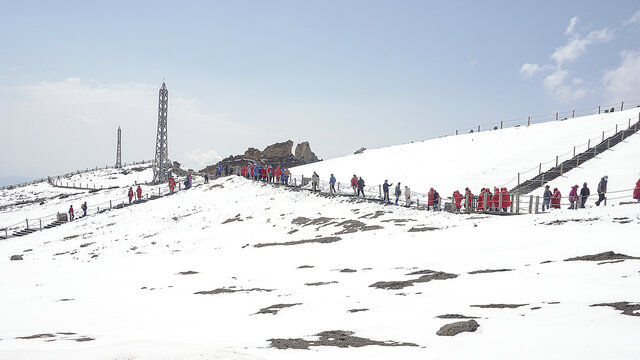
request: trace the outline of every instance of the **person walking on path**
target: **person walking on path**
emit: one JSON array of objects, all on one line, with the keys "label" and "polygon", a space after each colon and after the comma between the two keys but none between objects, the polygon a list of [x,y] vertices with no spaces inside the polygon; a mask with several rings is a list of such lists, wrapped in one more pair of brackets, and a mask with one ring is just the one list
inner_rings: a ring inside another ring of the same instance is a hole
[{"label": "person walking on path", "polygon": [[358,194],[357,190],[358,188],[358,179],[355,174],[354,174],[351,180],[351,185],[354,192],[354,196],[356,196],[357,198]]},{"label": "person walking on path", "polygon": [[560,192],[557,188],[554,188],[553,193],[553,195],[551,199],[551,208],[558,209],[562,208],[561,207],[561,200],[562,196]]},{"label": "person walking on path", "polygon": [[81,209],[83,210],[83,217],[86,217],[87,215],[87,205],[86,201],[81,205]]},{"label": "person walking on path", "polygon": [[583,185],[582,189],[580,191],[580,200],[581,200],[580,204],[580,208],[585,208],[586,201],[590,194],[590,191],[588,187],[586,181]]},{"label": "person walking on path", "polygon": [[543,199],[542,210],[544,213],[545,209],[545,205],[547,210],[551,207],[550,206],[551,198],[553,195],[550,190],[550,186],[546,184],[544,193],[543,195]]},{"label": "person walking on path", "polygon": [[336,181],[336,179],[334,175],[335,174],[331,174],[329,182],[330,184],[330,195],[334,195],[335,197],[336,193],[335,187]]},{"label": "person walking on path", "polygon": [[405,203],[407,207],[409,207],[411,203],[411,191],[409,187],[407,186],[404,187]]},{"label": "person walking on path", "polygon": [[401,190],[401,184],[399,181],[395,188],[395,203],[393,204],[397,205],[400,197],[402,193]]},{"label": "person walking on path", "polygon": [[433,207],[434,211],[440,211],[440,197],[439,193],[435,190],[433,190]]},{"label": "person walking on path", "polygon": [[389,192],[389,187],[393,185],[388,183],[388,180],[385,180],[383,186],[382,184],[383,190],[383,201],[385,205],[385,206],[390,203]]},{"label": "person walking on path", "polygon": [[458,190],[455,190],[452,196],[455,206],[455,211],[459,211],[460,210],[462,206],[462,202],[463,196]]},{"label": "person walking on path", "polygon": [[206,185],[209,181],[209,177],[207,173],[205,173],[204,178],[204,182]]},{"label": "person walking on path", "polygon": [[465,208],[466,212],[471,212],[473,207],[473,194],[469,188],[467,186],[465,189]]},{"label": "person walking on path", "polygon": [[73,221],[74,219],[74,210],[72,205],[71,205],[68,211],[70,221]]},{"label": "person walking on path", "polygon": [[176,185],[175,180],[173,177],[170,177],[168,181],[170,192],[170,194],[173,194]]},{"label": "person walking on path", "polygon": [[275,171],[275,175],[276,181],[278,183],[280,183],[281,179],[282,172],[282,168],[279,166],[278,165]]},{"label": "person walking on path", "polygon": [[597,190],[599,198],[596,202],[596,206],[599,206],[602,201],[605,200],[605,195],[607,191],[607,188],[608,176],[605,175],[601,180],[598,185]]},{"label": "person walking on path", "polygon": [[217,174],[216,172],[217,177],[220,177],[222,174],[222,164],[218,164],[217,169]]},{"label": "person walking on path", "polygon": [[574,185],[571,189],[569,196],[570,205],[569,209],[577,209],[578,204],[577,203],[578,199],[578,195],[577,188],[578,190],[578,185]]},{"label": "person walking on path", "polygon": [[317,173],[315,171],[312,176],[312,191],[315,192],[317,191],[319,183],[319,177]]},{"label": "person walking on path", "polygon": [[290,173],[289,169],[284,169],[283,173],[282,174],[282,180],[285,185],[288,185],[289,183]]},{"label": "person walking on path", "polygon": [[429,208],[432,206],[434,206],[434,189],[432,188],[431,187],[428,193],[427,211],[431,209]]},{"label": "person walking on path", "polygon": [[640,202],[640,178],[636,183],[636,185],[633,194],[633,198]]},{"label": "person walking on path", "polygon": [[361,176],[357,182],[357,195],[358,199],[361,193],[362,194],[362,198],[365,199],[365,195],[364,190],[365,183]]},{"label": "person walking on path", "polygon": [[128,191],[129,204],[131,204],[132,200],[134,196],[134,192],[131,186]]},{"label": "person walking on path", "polygon": [[142,190],[139,184],[136,190],[137,200],[139,202],[140,202],[142,198]]}]

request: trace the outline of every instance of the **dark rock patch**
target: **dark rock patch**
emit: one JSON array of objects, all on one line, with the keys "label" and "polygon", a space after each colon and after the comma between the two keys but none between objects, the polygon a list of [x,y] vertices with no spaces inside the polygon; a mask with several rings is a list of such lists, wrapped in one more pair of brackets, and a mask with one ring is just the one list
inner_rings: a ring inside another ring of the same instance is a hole
[{"label": "dark rock patch", "polygon": [[640,316],[640,303],[620,302],[616,302],[612,303],[603,303],[590,305],[591,307],[595,307],[604,306],[612,307],[617,310],[622,311],[622,314],[630,316]]},{"label": "dark rock patch", "polygon": [[436,318],[445,319],[477,319],[478,317],[467,316],[459,314],[446,314],[444,315],[440,315],[436,316]]},{"label": "dark rock patch", "polygon": [[471,305],[471,307],[486,308],[498,309],[511,308],[517,308],[528,305],[530,304],[487,304],[485,305]]},{"label": "dark rock patch", "polygon": [[28,336],[18,337],[15,339],[34,339],[47,338],[51,338],[55,337],[55,335],[50,333],[43,333],[41,334],[37,334]]},{"label": "dark rock patch", "polygon": [[543,222],[539,224],[544,225],[562,225],[569,222],[579,222],[577,223],[584,222],[589,222],[599,220],[599,218],[585,218],[583,219],[571,219],[555,220],[547,222]]},{"label": "dark rock patch", "polygon": [[303,269],[314,268],[314,266],[307,265],[303,265],[301,266],[300,266],[296,269]]},{"label": "dark rock patch", "polygon": [[339,235],[343,234],[354,233],[360,231],[366,231],[382,229],[384,227],[377,225],[367,225],[361,221],[355,220],[347,220],[334,225],[337,227],[343,227],[343,230],[336,232],[335,235]]},{"label": "dark rock patch", "polygon": [[623,259],[621,260],[634,259],[640,259],[640,258],[627,255],[623,254],[619,254],[612,251],[607,251],[599,254],[591,255],[580,256],[567,259],[563,261],[601,261],[618,260]]},{"label": "dark rock patch", "polygon": [[480,274],[487,273],[504,272],[513,271],[513,269],[486,269],[484,270],[479,270],[468,272],[468,274]]},{"label": "dark rock patch", "polygon": [[76,333],[72,332],[58,332],[57,334],[61,335],[65,335],[69,336],[72,335],[76,335]]},{"label": "dark rock patch", "polygon": [[257,248],[271,246],[284,246],[297,245],[309,243],[321,243],[323,244],[336,242],[341,240],[341,238],[336,236],[330,237],[324,237],[313,239],[294,241],[278,243],[259,243],[253,246]]},{"label": "dark rock patch", "polygon": [[297,217],[292,220],[292,224],[297,225],[304,225],[311,221],[311,219],[304,217]]},{"label": "dark rock patch", "polygon": [[327,285],[335,283],[339,283],[336,281],[332,281],[328,282],[319,282],[309,283],[305,283],[306,286],[318,286]]},{"label": "dark rock patch", "polygon": [[547,260],[540,263],[541,264],[545,264],[550,263],[553,261],[549,260]]},{"label": "dark rock patch", "polygon": [[75,339],[72,339],[76,341],[77,342],[86,342],[95,340],[95,339],[90,337],[84,336],[83,336]]},{"label": "dark rock patch", "polygon": [[381,281],[370,285],[369,287],[372,287],[380,289],[395,290],[402,289],[406,287],[413,286],[414,283],[421,283],[428,282],[434,280],[443,280],[450,279],[458,277],[458,275],[449,273],[441,272],[433,272],[429,274],[423,275],[416,279],[401,281]]},{"label": "dark rock patch", "polygon": [[560,304],[560,302],[556,301],[552,301],[554,302],[547,302],[547,304],[555,305],[556,304]]},{"label": "dark rock patch", "polygon": [[439,230],[439,228],[435,227],[430,227],[424,226],[426,227],[413,227],[408,230],[408,232],[422,232]]},{"label": "dark rock patch", "polygon": [[278,304],[270,306],[266,308],[261,309],[255,314],[269,314],[276,315],[282,309],[291,307],[299,305],[303,305],[300,303],[294,303],[292,304]]},{"label": "dark rock patch", "polygon": [[475,332],[480,325],[474,320],[469,320],[467,321],[462,321],[449,324],[445,325],[438,330],[436,334],[440,336],[454,336],[462,332]]},{"label": "dark rock patch", "polygon": [[89,246],[95,243],[96,242],[92,242],[88,243],[84,243],[80,245],[80,248],[84,248]]},{"label": "dark rock patch", "polygon": [[346,269],[341,269],[340,272],[343,273],[353,273],[358,271],[354,269],[344,268]]},{"label": "dark rock patch", "polygon": [[324,217],[320,217],[318,218],[310,220],[305,224],[303,226],[323,225],[329,223],[334,219],[332,218]]},{"label": "dark rock patch", "polygon": [[411,221],[418,221],[414,219],[387,219],[385,220],[380,221],[383,222],[392,222],[396,224],[405,223],[407,223]]},{"label": "dark rock patch", "polygon": [[421,270],[412,272],[405,275],[411,276],[409,275],[423,275],[432,274],[436,272],[436,271],[431,270],[427,269],[423,270]]},{"label": "dark rock patch", "polygon": [[79,236],[77,233],[76,235],[72,235],[64,237],[63,240],[63,241],[73,239],[79,237]]},{"label": "dark rock patch", "polygon": [[224,224],[225,224],[237,221],[240,222],[244,220],[240,218],[240,214],[237,214],[235,217],[231,218],[228,219],[221,223]]},{"label": "dark rock patch", "polygon": [[361,218],[369,219],[375,219],[385,214],[387,212],[378,210],[373,213],[363,215],[358,218],[363,219]]},{"label": "dark rock patch", "polygon": [[359,309],[352,309],[348,310],[349,313],[353,313],[360,312],[368,311],[370,310],[365,308],[361,308]]},{"label": "dark rock patch", "polygon": [[194,294],[205,295],[212,295],[228,293],[243,292],[270,292],[274,290],[270,289],[264,289],[258,288],[246,289],[224,288],[220,288],[216,289],[207,291],[199,291],[194,293]]},{"label": "dark rock patch", "polygon": [[[63,298],[58,300],[60,302],[74,301],[76,299],[70,298]],[[60,334],[62,334],[61,332]]]},{"label": "dark rock patch", "polygon": [[290,230],[287,234],[292,234],[299,231],[298,229],[294,229]]},{"label": "dark rock patch", "polygon": [[621,259],[617,260],[601,262],[597,263],[597,265],[608,264],[618,263],[623,262],[626,260],[624,259]]},{"label": "dark rock patch", "polygon": [[381,346],[418,346],[417,344],[409,343],[403,343],[391,341],[377,341],[359,337],[353,336],[354,332],[338,330],[334,330],[330,331],[325,331],[314,335],[320,338],[317,340],[306,340],[298,338],[294,339],[269,339],[272,347],[279,349],[308,349],[313,346],[330,346],[342,348],[355,347],[361,347],[374,345]]},{"label": "dark rock patch", "polygon": [[177,273],[177,274],[182,275],[190,275],[197,274],[200,272],[194,271],[188,270],[190,271],[185,271]]},{"label": "dark rock patch", "polygon": [[11,261],[14,261],[23,260],[23,255],[12,255],[10,258]]},{"label": "dark rock patch", "polygon": [[537,310],[541,309],[541,307],[533,307],[529,310]]}]

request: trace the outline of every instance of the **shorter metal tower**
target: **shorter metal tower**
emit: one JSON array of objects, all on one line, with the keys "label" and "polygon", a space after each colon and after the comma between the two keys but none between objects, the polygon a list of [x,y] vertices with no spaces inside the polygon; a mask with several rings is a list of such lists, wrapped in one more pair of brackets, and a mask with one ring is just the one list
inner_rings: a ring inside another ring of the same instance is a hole
[{"label": "shorter metal tower", "polygon": [[153,167],[154,176],[153,181],[154,184],[165,183],[168,179],[168,172],[171,166],[168,156],[168,137],[167,126],[168,104],[168,91],[164,81],[159,91],[158,120],[155,155]]},{"label": "shorter metal tower", "polygon": [[117,133],[117,152],[116,159],[115,168],[122,168],[121,157],[121,129],[119,126]]}]

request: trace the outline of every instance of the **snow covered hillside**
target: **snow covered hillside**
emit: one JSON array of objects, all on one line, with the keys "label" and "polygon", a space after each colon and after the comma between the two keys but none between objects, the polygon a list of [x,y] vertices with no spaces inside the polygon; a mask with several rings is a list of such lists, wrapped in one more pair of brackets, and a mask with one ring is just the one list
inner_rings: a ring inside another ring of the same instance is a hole
[{"label": "snow covered hillside", "polygon": [[[361,154],[355,154],[297,167],[291,169],[292,175],[310,177],[314,171],[326,182],[332,172],[341,184],[348,184],[354,174],[363,177],[367,184],[377,186],[388,179],[390,183],[400,182],[415,191],[425,193],[433,186],[442,196],[451,196],[454,190],[462,191],[466,186],[476,193],[483,187],[505,187],[512,188],[517,185],[517,176],[519,172],[522,182],[538,174],[540,163],[542,172],[555,166],[557,155],[559,162],[572,158],[575,150],[577,154],[598,143],[604,138],[614,135],[616,127],[620,130],[639,121],[640,108],[633,108],[625,111],[595,115],[499,130],[445,137],[420,142],[375,149],[368,149]],[[635,185],[640,168],[635,161],[600,163],[608,165],[612,174],[618,171],[615,188],[626,189]],[[626,140],[629,144],[626,151],[630,155],[637,154],[640,148],[640,138],[637,134]],[[596,175],[583,179],[594,184],[603,175]],[[574,182],[573,174],[569,174],[569,183]],[[618,151],[616,146],[611,152]]]},{"label": "snow covered hillside", "polygon": [[[549,214],[512,216],[458,215],[335,198],[255,182],[233,176],[203,184],[198,178],[195,188],[152,201],[88,216],[50,230],[0,242],[0,359],[423,359],[427,358],[482,359],[632,359],[640,357],[635,334],[640,333],[640,254],[637,233],[640,228],[640,205],[592,208],[581,211],[559,210]],[[19,219],[34,213],[46,213],[85,201],[93,205],[126,191],[127,187],[94,192],[61,189],[39,184],[3,192],[0,219]],[[480,325],[475,332],[464,332],[452,337],[435,334],[446,324],[470,320]],[[112,175],[93,174],[93,182],[109,187]],[[145,187],[145,193],[157,192],[159,187]],[[484,134],[468,135],[480,143]],[[12,255],[20,255],[24,260],[10,261]],[[336,174],[352,172],[338,167]]]}]

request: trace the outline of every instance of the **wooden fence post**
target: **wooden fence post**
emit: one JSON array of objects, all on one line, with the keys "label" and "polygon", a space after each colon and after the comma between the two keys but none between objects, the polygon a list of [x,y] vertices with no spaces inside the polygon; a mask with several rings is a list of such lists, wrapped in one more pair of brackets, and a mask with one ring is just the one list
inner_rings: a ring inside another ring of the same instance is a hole
[{"label": "wooden fence post", "polygon": [[598,106],[598,114],[602,113],[601,112],[601,106]]},{"label": "wooden fence post", "polygon": [[340,182],[338,182],[337,185],[337,191],[339,194],[340,190]]},{"label": "wooden fence post", "polygon": [[529,214],[533,213],[532,212],[533,200],[533,195],[530,195],[529,204]]},{"label": "wooden fence post", "polygon": [[556,121],[557,121],[559,117],[559,113],[557,111],[556,116]]},{"label": "wooden fence post", "polygon": [[539,163],[539,176],[541,173],[541,163]]},{"label": "wooden fence post", "polygon": [[573,157],[577,156],[576,155],[576,146],[574,146],[573,149]]},{"label": "wooden fence post", "polygon": [[560,175],[564,174],[563,173],[563,163],[561,163],[560,166]]},{"label": "wooden fence post", "polygon": [[531,118],[530,116],[528,117],[527,126],[530,126],[530,122]]},{"label": "wooden fence post", "polygon": [[558,156],[556,156],[555,167],[559,166],[558,165]]},{"label": "wooden fence post", "polygon": [[588,141],[588,148],[586,149],[590,149],[590,138]]},{"label": "wooden fence post", "polygon": [[297,178],[294,178],[294,187],[297,187]]},{"label": "wooden fence post", "polygon": [[[628,129],[630,129],[631,121],[631,119],[629,119],[628,124]],[[640,113],[639,114],[640,116]]]},{"label": "wooden fence post", "polygon": [[623,101],[621,104],[621,111],[623,111],[623,107],[624,103]]},{"label": "wooden fence post", "polygon": [[498,192],[499,199],[498,200],[498,208],[499,206],[498,211],[499,213],[502,212],[502,207],[503,209],[502,202],[502,193],[500,192]]},{"label": "wooden fence post", "polygon": [[379,197],[382,198],[382,187],[383,186],[379,185]]},{"label": "wooden fence post", "polygon": [[510,209],[510,213],[513,213],[513,206],[514,200],[514,196],[512,193],[510,196],[511,204]]},{"label": "wooden fence post", "polygon": [[480,125],[478,125],[478,128],[477,132],[480,132]]},{"label": "wooden fence post", "polygon": [[580,166],[579,165],[579,154],[576,158],[576,167]]},{"label": "wooden fence post", "polygon": [[517,181],[519,186],[520,184],[520,174],[519,172],[517,178],[519,179]]},{"label": "wooden fence post", "polygon": [[40,231],[42,231],[42,219],[39,219],[39,223]]},{"label": "wooden fence post", "polygon": [[602,135],[602,141],[604,141],[604,133],[605,133],[603,130]]},{"label": "wooden fence post", "polygon": [[419,209],[419,198],[416,197],[416,208]]},{"label": "wooden fence post", "polygon": [[535,214],[538,214],[539,212],[539,196],[536,196],[535,205]]},{"label": "wooden fence post", "polygon": [[575,110],[573,110],[572,117],[573,118],[575,118]]},{"label": "wooden fence post", "polygon": [[610,147],[610,139],[608,139],[607,144],[607,149],[611,148]]},{"label": "wooden fence post", "polygon": [[618,124],[616,124],[615,128],[615,132],[617,135],[618,131]]},{"label": "wooden fence post", "polygon": [[112,202],[113,201],[109,200],[109,205],[110,203],[109,210],[112,210]]},{"label": "wooden fence post", "polygon": [[458,135],[458,130],[456,130],[456,135]]},{"label": "wooden fence post", "polygon": [[500,124],[500,129],[503,129],[503,121],[501,121]]},{"label": "wooden fence post", "polygon": [[26,225],[27,231],[29,228],[29,223],[27,218],[26,220]]}]

